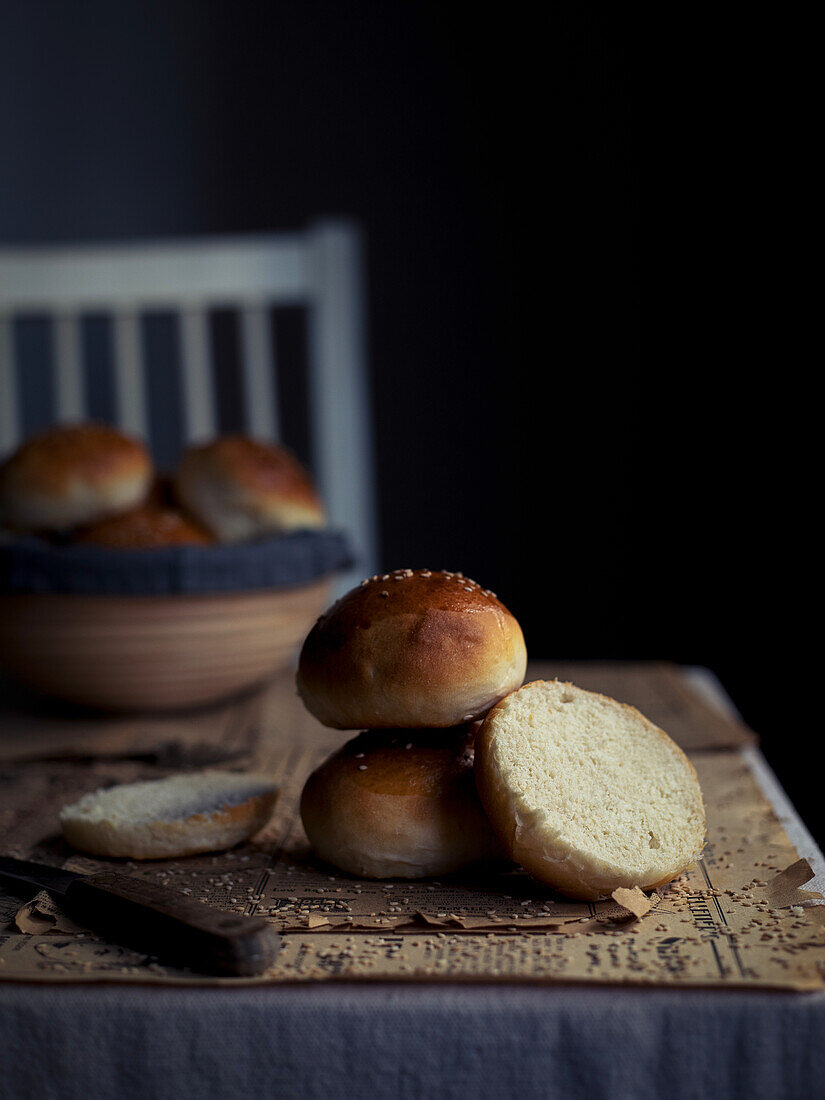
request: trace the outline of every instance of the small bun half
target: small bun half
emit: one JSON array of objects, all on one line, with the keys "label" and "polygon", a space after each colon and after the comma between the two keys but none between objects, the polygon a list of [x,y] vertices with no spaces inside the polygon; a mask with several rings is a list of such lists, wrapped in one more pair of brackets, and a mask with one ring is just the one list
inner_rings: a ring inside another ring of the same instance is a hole
[{"label": "small bun half", "polygon": [[60,820],[64,838],[72,846],[96,856],[141,859],[177,858],[201,852],[224,850],[257,833],[271,817],[279,789],[267,775],[204,772],[197,774],[119,785],[90,793],[62,810]]},{"label": "small bun half", "polygon": [[523,682],[527,657],[523,635],[518,622],[494,594],[458,572],[403,569],[371,578],[341,597],[317,622],[302,646],[297,675],[297,689],[308,710],[323,724],[338,729],[379,728],[448,728],[475,720]]},{"label": "small bun half", "polygon": [[325,513],[310,475],[289,452],[277,445],[255,441],[243,436],[225,436],[204,445],[191,448],[184,454],[174,477],[175,491],[180,503],[220,541],[233,542],[304,528],[317,528],[325,525]]},{"label": "small bun half", "polygon": [[131,509],[144,500],[152,484],[153,466],[148,451],[142,442],[106,425],[81,424],[55,427],[29,438],[0,466],[0,511],[6,524],[18,530],[35,531],[60,531],[95,522],[105,517]]},{"label": "small bun half", "polygon": [[504,853],[486,818],[475,787],[471,740],[466,729],[435,733],[427,730],[369,730],[346,743],[309,777],[302,794],[300,808],[305,831],[318,857],[355,876],[373,878],[415,878],[447,874],[479,862],[504,858]]},{"label": "small bun half", "polygon": [[528,683],[504,699],[487,715],[476,738],[476,781],[487,815],[511,858],[542,882],[571,897],[589,901],[608,896],[618,887],[652,889],[673,880],[700,856],[705,840],[705,810],[695,769],[682,751],[665,733],[633,708],[567,683],[540,681]]}]

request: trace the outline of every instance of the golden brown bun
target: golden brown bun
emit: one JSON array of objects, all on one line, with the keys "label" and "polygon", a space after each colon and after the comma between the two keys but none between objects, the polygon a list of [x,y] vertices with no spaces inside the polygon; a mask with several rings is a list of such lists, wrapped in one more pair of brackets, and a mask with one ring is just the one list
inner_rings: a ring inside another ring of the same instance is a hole
[{"label": "golden brown bun", "polygon": [[112,548],[133,549],[193,544],[198,545],[210,544],[214,541],[208,533],[175,509],[148,504],[121,515],[111,517],[77,531],[74,541],[85,544],[94,544]]},{"label": "golden brown bun", "polygon": [[27,440],[0,468],[0,508],[6,524],[19,530],[38,531],[59,531],[94,522],[107,516],[131,509],[147,496],[153,476],[152,460],[142,442],[106,425],[82,424],[52,428]]},{"label": "golden brown bun", "polygon": [[232,542],[301,528],[324,526],[324,511],[309,474],[292,455],[279,446],[254,441],[242,436],[226,436],[204,445],[191,448],[183,456],[175,476],[175,490],[182,505],[221,541]]},{"label": "golden brown bun", "polygon": [[308,778],[301,799],[301,817],[309,839],[318,857],[356,876],[374,878],[414,878],[447,874],[478,862],[503,858],[503,852],[485,816],[475,788],[471,739],[466,728],[435,734],[427,730],[370,730],[355,737],[329,758]]},{"label": "golden brown bun", "polygon": [[347,593],[320,618],[304,642],[298,667],[297,688],[308,710],[325,725],[341,729],[376,728],[446,728],[466,723],[486,713],[497,701],[523,683],[527,654],[519,623],[493,593],[458,573],[408,569],[373,577]]}]

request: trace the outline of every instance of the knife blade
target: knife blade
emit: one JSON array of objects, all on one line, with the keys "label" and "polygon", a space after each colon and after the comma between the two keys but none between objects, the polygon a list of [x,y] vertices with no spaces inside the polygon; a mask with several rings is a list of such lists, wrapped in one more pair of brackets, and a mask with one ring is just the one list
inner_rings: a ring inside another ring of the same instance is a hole
[{"label": "knife blade", "polygon": [[222,911],[167,887],[154,884],[138,877],[107,871],[87,875],[0,855],[0,880],[17,887],[21,885],[47,890],[67,911],[72,918],[122,945],[132,947],[170,963],[217,976],[249,976],[261,973],[274,961],[280,946],[280,939],[273,927],[261,918]]}]

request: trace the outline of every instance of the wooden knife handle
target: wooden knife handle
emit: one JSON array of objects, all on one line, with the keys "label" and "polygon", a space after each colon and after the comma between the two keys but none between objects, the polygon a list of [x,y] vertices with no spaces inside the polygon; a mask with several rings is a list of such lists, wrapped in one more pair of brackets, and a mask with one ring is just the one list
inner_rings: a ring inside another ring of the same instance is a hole
[{"label": "wooden knife handle", "polygon": [[264,919],[219,910],[174,891],[134,877],[110,871],[76,878],[67,889],[65,899],[71,915],[118,942],[156,956],[172,965],[188,967],[203,973],[228,976],[247,976],[262,973],[277,955],[281,938]]}]

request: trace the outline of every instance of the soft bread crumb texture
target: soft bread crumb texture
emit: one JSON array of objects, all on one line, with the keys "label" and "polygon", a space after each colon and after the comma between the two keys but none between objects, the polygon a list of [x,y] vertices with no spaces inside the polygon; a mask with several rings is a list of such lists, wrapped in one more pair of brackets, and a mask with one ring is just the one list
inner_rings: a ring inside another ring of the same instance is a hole
[{"label": "soft bread crumb texture", "polygon": [[619,886],[651,889],[671,881],[700,856],[705,840],[705,811],[695,769],[680,748],[664,732],[631,707],[567,683],[538,681],[523,686],[498,704],[486,718],[477,739],[476,779],[485,809],[509,854],[539,880],[570,896],[588,901],[607,896]]},{"label": "soft bread crumb texture", "polygon": [[179,776],[106,788],[90,793],[61,811],[60,820],[65,839],[73,846],[96,855],[144,859],[174,857],[227,848],[255,834],[270,819],[277,797],[278,787],[266,775],[205,772],[197,775]]}]

